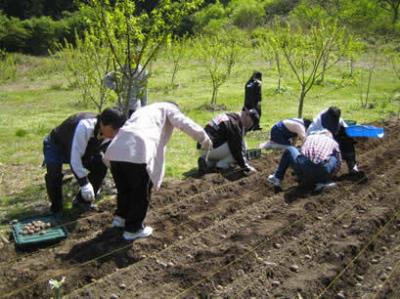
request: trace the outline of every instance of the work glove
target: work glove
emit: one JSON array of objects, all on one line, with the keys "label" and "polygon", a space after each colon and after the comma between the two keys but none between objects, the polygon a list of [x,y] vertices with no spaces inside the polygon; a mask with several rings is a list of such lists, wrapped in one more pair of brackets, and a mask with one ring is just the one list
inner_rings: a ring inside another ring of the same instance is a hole
[{"label": "work glove", "polygon": [[254,173],[258,171],[252,166],[248,164],[247,163],[243,170],[244,171],[247,173]]},{"label": "work glove", "polygon": [[80,191],[83,199],[88,202],[93,202],[95,199],[95,195],[93,187],[91,183],[88,183],[81,187]]},{"label": "work glove", "polygon": [[213,148],[213,144],[211,140],[208,136],[207,134],[204,139],[200,144],[202,149],[206,151],[211,151]]}]

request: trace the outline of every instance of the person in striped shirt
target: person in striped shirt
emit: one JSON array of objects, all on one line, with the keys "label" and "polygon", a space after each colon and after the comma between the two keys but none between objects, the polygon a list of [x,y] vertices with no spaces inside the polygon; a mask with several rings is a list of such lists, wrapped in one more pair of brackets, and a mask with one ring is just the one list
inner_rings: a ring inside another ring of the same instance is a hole
[{"label": "person in striped shirt", "polygon": [[300,151],[296,147],[292,146],[288,147],[284,152],[282,156],[278,167],[274,174],[271,174],[267,179],[269,182],[279,189],[281,188],[281,182],[284,178],[286,171],[289,167],[293,168],[295,174],[298,178],[301,185],[305,187],[314,187],[317,192],[328,186],[333,186],[331,179],[340,169],[342,159],[338,143],[334,139],[331,132],[327,130],[322,130],[306,137],[305,141]]}]

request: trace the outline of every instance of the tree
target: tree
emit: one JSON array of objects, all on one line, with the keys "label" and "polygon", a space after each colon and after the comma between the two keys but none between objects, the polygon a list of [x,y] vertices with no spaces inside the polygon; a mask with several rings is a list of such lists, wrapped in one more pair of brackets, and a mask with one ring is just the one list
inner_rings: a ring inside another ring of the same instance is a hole
[{"label": "tree", "polygon": [[400,1],[400,0],[378,0],[378,1],[382,6],[384,9],[390,11],[392,14],[392,24],[395,25],[399,17]]},{"label": "tree", "polygon": [[212,94],[210,104],[211,109],[217,109],[217,97],[219,89],[228,79],[231,74],[233,67],[237,61],[239,54],[239,46],[237,37],[232,35],[234,34],[223,31],[215,35],[207,36],[202,36],[198,38],[195,47],[198,51],[199,57],[210,76],[212,87]]},{"label": "tree", "polygon": [[82,100],[79,102],[85,106],[95,106],[98,112],[102,111],[108,99],[110,99],[110,90],[105,87],[103,83],[104,74],[108,73],[111,68],[111,54],[110,49],[104,46],[100,33],[91,28],[80,37],[77,33],[74,44],[70,43],[66,41],[62,44],[58,44],[58,51],[52,54],[53,58],[59,60],[64,60],[66,64],[68,72],[67,78],[70,84],[77,86],[81,94]]},{"label": "tree", "polygon": [[167,49],[167,54],[172,62],[173,66],[171,77],[171,81],[170,84],[172,89],[174,89],[178,86],[175,83],[175,81],[176,75],[181,65],[181,63],[184,57],[187,44],[187,39],[184,37],[180,38],[176,36],[172,38],[168,44]]},{"label": "tree", "polygon": [[281,47],[284,46],[279,43],[282,41],[279,37],[279,30],[281,30],[281,25],[280,27],[279,19],[276,18],[272,26],[272,30],[268,29],[262,31],[258,40],[258,47],[261,52],[262,57],[269,63],[274,62],[277,70],[278,76],[277,85],[275,90],[279,93],[283,91],[282,84],[283,72],[282,59]]},{"label": "tree", "polygon": [[[127,94],[124,99],[119,93],[118,100],[126,113],[128,113],[129,105],[129,100],[131,96],[133,83],[146,69],[149,64],[156,56],[161,47],[168,39],[173,31],[179,24],[183,17],[198,8],[203,0],[180,1],[164,0],[160,0],[157,6],[147,11],[137,7],[134,1],[126,0],[87,0],[88,4],[82,6],[82,9],[88,9],[92,11],[94,18],[90,20],[104,38],[104,44],[110,49],[112,54],[114,71],[121,73],[121,79],[120,84],[127,84]],[[115,90],[122,90],[120,87]]]},{"label": "tree", "polygon": [[[315,84],[317,79],[321,76],[323,69],[323,61],[324,57],[329,57],[332,52],[337,51],[339,41],[344,29],[337,26],[337,23],[333,23],[313,25],[309,28],[305,28],[300,26],[290,25],[288,22],[283,29],[278,32],[277,37],[281,46],[281,51],[285,59],[296,78],[300,86],[300,93],[298,101],[298,117],[302,117],[305,97]],[[326,68],[330,67],[338,60],[328,61]]]}]

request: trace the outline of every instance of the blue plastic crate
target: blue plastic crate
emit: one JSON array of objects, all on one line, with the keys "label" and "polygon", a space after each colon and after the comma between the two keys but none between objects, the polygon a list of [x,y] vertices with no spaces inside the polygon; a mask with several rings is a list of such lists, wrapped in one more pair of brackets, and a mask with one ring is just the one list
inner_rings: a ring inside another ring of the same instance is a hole
[{"label": "blue plastic crate", "polygon": [[361,137],[378,138],[382,138],[384,135],[384,129],[370,125],[351,125],[353,126],[346,127],[346,134],[350,137]]},{"label": "blue plastic crate", "polygon": [[[56,217],[53,215],[46,215],[44,216],[38,216],[21,220],[16,223],[12,225],[12,232],[16,246],[21,247],[51,243],[54,243],[66,238],[68,234],[67,230],[64,226],[58,225]],[[45,229],[45,232],[40,233],[40,232],[29,235],[26,235],[22,233],[26,224],[30,223],[33,221],[37,221],[40,220],[46,223],[50,222],[52,227]]]}]

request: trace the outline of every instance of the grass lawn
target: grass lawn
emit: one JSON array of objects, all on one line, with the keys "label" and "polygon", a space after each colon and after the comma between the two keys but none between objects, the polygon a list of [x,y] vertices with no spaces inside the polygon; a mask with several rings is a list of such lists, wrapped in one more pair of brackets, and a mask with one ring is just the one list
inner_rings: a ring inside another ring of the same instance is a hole
[{"label": "grass lawn", "polygon": [[[47,57],[33,57],[18,55],[19,65],[17,79],[12,82],[0,83],[0,219],[4,219],[5,215],[10,215],[10,208],[17,210],[35,202],[45,200],[44,171],[40,166],[42,162],[42,141],[49,131],[71,114],[82,111],[92,111],[96,109],[77,105],[80,96],[78,90],[68,87],[61,61],[55,66]],[[344,63],[337,66],[327,74],[325,83],[312,89],[306,99],[304,109],[304,116],[311,118],[321,110],[331,105],[335,105],[341,108],[343,118],[356,120],[360,123],[366,123],[390,117],[397,114],[399,103],[392,100],[394,94],[399,88],[400,83],[393,73],[391,67],[382,56],[380,62],[374,73],[370,93],[370,104],[368,110],[360,106],[360,88],[357,79],[342,85],[346,67]],[[283,84],[286,89],[284,93],[275,93],[277,75],[275,71],[267,68],[267,64],[257,54],[242,57],[235,67],[230,79],[219,90],[218,104],[225,104],[227,111],[240,111],[243,104],[244,85],[254,70],[263,71],[263,93],[261,126],[265,129],[261,132],[252,132],[248,134],[247,141],[250,148],[255,147],[268,138],[268,130],[276,121],[289,117],[296,117],[297,111],[298,85],[289,70],[285,69]],[[149,102],[169,100],[177,102],[186,114],[203,126],[215,115],[222,111],[211,112],[203,108],[211,99],[211,84],[206,70],[195,60],[186,60],[177,75],[176,82],[180,85],[175,90],[169,87],[172,65],[163,54],[150,67],[151,77],[149,81]],[[166,178],[183,178],[185,173],[196,167],[197,153],[194,141],[180,131],[176,130],[168,147],[166,165]],[[368,61],[368,57],[364,57],[362,61]]]}]

